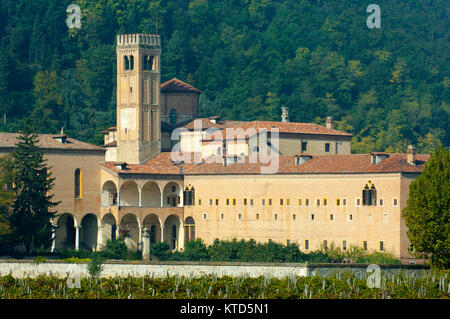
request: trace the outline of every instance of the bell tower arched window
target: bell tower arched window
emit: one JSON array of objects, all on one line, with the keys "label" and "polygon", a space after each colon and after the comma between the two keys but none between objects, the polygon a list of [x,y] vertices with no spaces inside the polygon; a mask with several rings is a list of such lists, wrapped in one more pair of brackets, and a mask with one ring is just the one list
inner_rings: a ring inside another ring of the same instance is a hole
[{"label": "bell tower arched window", "polygon": [[129,61],[128,56],[124,56],[124,68],[125,70],[129,70],[130,69],[130,65]]},{"label": "bell tower arched window", "polygon": [[130,57],[130,70],[133,70],[134,68],[134,57],[132,54]]},{"label": "bell tower arched window", "polygon": [[147,70],[149,69],[148,66],[148,59],[147,55],[144,55],[143,58],[143,70]]}]

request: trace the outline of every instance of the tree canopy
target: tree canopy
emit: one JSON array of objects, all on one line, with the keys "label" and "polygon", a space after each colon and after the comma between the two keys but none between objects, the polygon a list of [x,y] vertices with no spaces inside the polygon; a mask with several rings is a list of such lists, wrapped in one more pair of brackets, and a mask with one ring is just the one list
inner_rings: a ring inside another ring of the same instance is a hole
[{"label": "tree canopy", "polygon": [[122,33],[159,33],[162,40],[162,82],[176,76],[203,91],[200,101],[201,116],[219,115],[229,120],[280,120],[282,105],[289,108],[291,121],[324,123],[328,115],[335,116],[337,128],[353,133],[353,148],[355,152],[384,151],[406,151],[406,145],[415,144],[419,152],[428,152],[441,141],[446,146],[450,145],[448,53],[449,49],[448,26],[449,6],[446,0],[386,1],[380,2],[382,27],[371,29],[366,26],[368,1],[270,0],[234,0],[218,1],[196,0],[77,0],[82,10],[81,29],[69,29],[66,25],[66,9],[72,0],[5,0],[0,3],[0,131],[17,131],[26,119],[31,119],[41,133],[57,133],[64,125],[64,131],[75,138],[101,144],[101,130],[115,124],[116,101],[115,96],[115,35]]},{"label": "tree canopy", "polygon": [[409,198],[406,207],[403,209],[402,214],[408,229],[407,233],[411,243],[411,251],[420,257],[424,257],[430,260],[432,265],[441,268],[450,268],[450,148],[444,148],[442,146],[434,152],[427,163],[421,175],[410,184]]}]

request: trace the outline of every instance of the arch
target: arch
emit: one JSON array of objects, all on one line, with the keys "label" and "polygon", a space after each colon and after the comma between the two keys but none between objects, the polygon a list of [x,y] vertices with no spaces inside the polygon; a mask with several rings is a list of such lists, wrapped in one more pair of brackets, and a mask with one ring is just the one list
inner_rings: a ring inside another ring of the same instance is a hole
[{"label": "arch", "polygon": [[134,70],[134,56],[132,55],[130,55],[130,70]]},{"label": "arch", "polygon": [[119,205],[122,206],[139,206],[139,189],[137,184],[133,181],[126,181],[121,185],[120,190],[120,201]]},{"label": "arch", "polygon": [[145,55],[143,57],[143,70],[147,70],[149,69],[148,64],[148,57],[149,56]]},{"label": "arch", "polygon": [[115,218],[112,214],[109,213],[104,215],[101,221],[102,233],[101,244],[106,244],[108,240],[113,240],[117,239],[116,234],[117,226]]},{"label": "arch", "polygon": [[75,198],[82,198],[82,172],[80,168],[76,168],[74,172],[74,194]]},{"label": "arch", "polygon": [[97,246],[98,228],[98,221],[97,216],[92,213],[88,213],[83,217],[81,221],[80,238],[80,248],[90,250],[96,250]]},{"label": "arch", "polygon": [[122,217],[119,228],[119,232],[120,236],[125,238],[125,241],[129,250],[136,251],[139,247],[139,230],[140,226],[139,221],[135,215],[130,213]]},{"label": "arch", "polygon": [[104,183],[102,187],[102,191],[101,196],[102,206],[117,206],[117,189],[116,184],[112,181],[109,180]]},{"label": "arch", "polygon": [[154,60],[154,56],[150,56],[148,62],[148,66],[149,70],[155,70]]},{"label": "arch", "polygon": [[190,188],[186,187],[183,193],[184,205],[195,205],[195,188],[193,187]]},{"label": "arch", "polygon": [[170,114],[170,124],[175,125],[177,122],[177,111],[175,109],[171,109]]},{"label": "arch", "polygon": [[363,202],[363,206],[376,206],[377,200],[377,191],[375,185],[370,182],[372,181],[368,181],[368,182],[363,189],[362,194]]},{"label": "arch", "polygon": [[75,249],[75,228],[77,224],[75,217],[69,213],[64,213],[58,217],[56,224],[57,226],[55,232],[55,249]]},{"label": "arch", "polygon": [[145,184],[142,189],[142,193],[141,195],[142,201],[141,205],[143,206],[152,207],[160,207],[161,205],[161,192],[159,187],[157,183],[152,181],[150,181]]},{"label": "arch", "polygon": [[124,56],[124,70],[128,70],[130,69],[130,65],[129,61],[128,56]]},{"label": "arch", "polygon": [[158,216],[154,214],[149,214],[144,218],[143,223],[143,228],[148,230],[148,231],[150,238],[150,244],[156,243],[161,241],[161,222]]},{"label": "arch", "polygon": [[181,201],[181,197],[182,193],[181,188],[177,183],[173,182],[170,182],[165,185],[163,192],[163,196],[164,200],[163,207],[175,207],[180,206],[182,205]]},{"label": "arch", "polygon": [[171,215],[166,218],[164,225],[164,240],[169,246],[171,250],[177,249],[181,246],[180,239],[180,231],[182,224],[182,222],[178,215]]},{"label": "arch", "polygon": [[190,216],[185,219],[184,226],[185,235],[184,236],[185,242],[195,240],[195,222],[193,218],[193,217]]}]

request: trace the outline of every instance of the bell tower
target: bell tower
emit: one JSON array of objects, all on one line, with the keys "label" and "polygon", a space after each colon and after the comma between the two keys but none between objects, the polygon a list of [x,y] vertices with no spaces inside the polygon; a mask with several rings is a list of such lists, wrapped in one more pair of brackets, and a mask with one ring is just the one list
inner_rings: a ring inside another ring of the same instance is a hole
[{"label": "bell tower", "polygon": [[160,152],[161,146],[160,93],[160,62],[161,48],[159,35],[139,34],[117,35],[116,54],[117,58],[117,161],[133,164],[142,164]]}]

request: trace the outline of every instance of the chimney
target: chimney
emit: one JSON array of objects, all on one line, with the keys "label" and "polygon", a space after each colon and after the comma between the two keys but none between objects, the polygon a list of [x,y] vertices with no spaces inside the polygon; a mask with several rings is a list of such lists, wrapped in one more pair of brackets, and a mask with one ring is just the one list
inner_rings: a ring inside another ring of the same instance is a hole
[{"label": "chimney", "polygon": [[282,113],[281,118],[281,122],[289,122],[289,112],[288,114],[289,110],[288,107],[283,106],[281,107]]},{"label": "chimney", "polygon": [[312,157],[311,155],[303,154],[298,154],[296,155],[295,156],[295,163],[296,165],[300,165],[312,159]]},{"label": "chimney", "polygon": [[413,145],[409,145],[407,151],[407,162],[412,165],[415,165],[415,149]]},{"label": "chimney", "polygon": [[125,162],[116,162],[115,165],[116,168],[121,170],[125,170],[127,167],[127,163]]},{"label": "chimney", "polygon": [[64,134],[58,134],[52,137],[54,138],[54,139],[63,144],[67,143],[66,138],[67,140],[67,136]]},{"label": "chimney", "polygon": [[334,120],[332,116],[328,116],[326,119],[326,128],[333,129],[334,129]]}]

